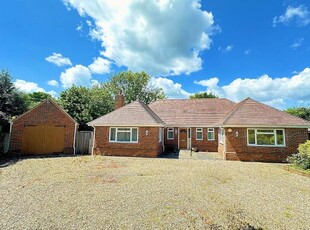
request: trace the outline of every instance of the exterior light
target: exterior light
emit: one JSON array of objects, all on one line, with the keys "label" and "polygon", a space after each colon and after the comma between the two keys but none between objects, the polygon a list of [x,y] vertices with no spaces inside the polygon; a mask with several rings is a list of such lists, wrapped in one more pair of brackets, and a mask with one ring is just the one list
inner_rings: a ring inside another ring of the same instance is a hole
[{"label": "exterior light", "polygon": [[239,135],[239,132],[237,130],[235,133],[236,137],[240,136]]},{"label": "exterior light", "polygon": [[147,129],[145,132],[146,137],[149,133],[149,131]]},{"label": "exterior light", "polygon": [[230,128],[227,130],[230,134],[232,131],[232,129]]}]

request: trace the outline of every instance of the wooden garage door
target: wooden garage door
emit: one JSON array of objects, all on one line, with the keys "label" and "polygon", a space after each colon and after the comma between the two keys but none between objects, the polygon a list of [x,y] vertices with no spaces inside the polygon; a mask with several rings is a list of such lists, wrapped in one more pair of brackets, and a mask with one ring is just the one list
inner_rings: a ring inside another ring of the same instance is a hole
[{"label": "wooden garage door", "polygon": [[56,153],[63,152],[65,139],[65,130],[64,126],[58,126],[38,125],[29,125],[24,128],[22,146],[22,152],[28,154],[41,154]]}]

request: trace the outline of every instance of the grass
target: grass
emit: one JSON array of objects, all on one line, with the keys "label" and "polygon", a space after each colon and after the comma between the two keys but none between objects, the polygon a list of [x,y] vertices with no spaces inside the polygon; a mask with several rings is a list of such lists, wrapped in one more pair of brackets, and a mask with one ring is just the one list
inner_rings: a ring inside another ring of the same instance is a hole
[{"label": "grass", "polygon": [[306,170],[296,165],[292,165],[288,166],[299,171],[310,175],[310,169],[308,169]]}]

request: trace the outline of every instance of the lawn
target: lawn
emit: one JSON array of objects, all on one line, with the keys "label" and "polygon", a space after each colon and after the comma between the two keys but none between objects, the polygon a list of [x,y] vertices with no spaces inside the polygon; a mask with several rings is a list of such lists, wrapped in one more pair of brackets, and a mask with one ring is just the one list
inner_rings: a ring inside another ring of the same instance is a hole
[{"label": "lawn", "polygon": [[151,229],[155,228],[160,229],[280,229],[307,229],[310,225],[310,178],[289,173],[283,169],[283,165],[259,163],[199,160],[161,159],[127,158],[121,157],[83,156],[79,157],[38,158],[23,159],[0,164],[0,195],[1,199],[0,210],[0,229]]}]

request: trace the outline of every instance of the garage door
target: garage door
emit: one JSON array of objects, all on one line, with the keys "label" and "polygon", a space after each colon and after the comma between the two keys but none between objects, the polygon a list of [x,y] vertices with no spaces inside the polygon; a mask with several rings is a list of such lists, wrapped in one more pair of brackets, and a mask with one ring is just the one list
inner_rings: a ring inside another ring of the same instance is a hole
[{"label": "garage door", "polygon": [[26,154],[41,154],[58,153],[63,152],[65,139],[65,126],[59,126],[37,125],[29,125],[24,128],[22,144],[22,152]]}]

